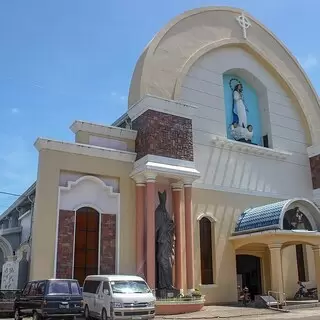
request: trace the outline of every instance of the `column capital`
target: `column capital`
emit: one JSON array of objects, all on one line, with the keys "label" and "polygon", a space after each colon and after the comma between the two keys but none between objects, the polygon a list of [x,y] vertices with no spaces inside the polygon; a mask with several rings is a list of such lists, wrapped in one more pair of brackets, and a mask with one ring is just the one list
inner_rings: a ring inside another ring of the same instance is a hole
[{"label": "column capital", "polygon": [[316,245],[312,247],[313,252],[318,253],[316,252],[320,253],[320,245]]},{"label": "column capital", "polygon": [[172,191],[181,191],[183,187],[183,183],[181,182],[176,182],[171,184]]},{"label": "column capital", "polygon": [[271,244],[268,244],[269,251],[270,250],[274,250],[279,249],[279,250],[282,248],[282,244],[280,243],[275,243]]},{"label": "column capital", "polygon": [[192,187],[193,179],[189,178],[184,178],[183,180],[183,184],[185,188],[190,187]]},{"label": "column capital", "polygon": [[150,171],[146,171],[143,173],[146,180],[146,182],[155,182],[156,180],[157,174],[154,172]]},{"label": "column capital", "polygon": [[140,175],[137,175],[133,177],[132,177],[136,184],[136,186],[145,186],[146,179],[144,175],[138,174]]}]

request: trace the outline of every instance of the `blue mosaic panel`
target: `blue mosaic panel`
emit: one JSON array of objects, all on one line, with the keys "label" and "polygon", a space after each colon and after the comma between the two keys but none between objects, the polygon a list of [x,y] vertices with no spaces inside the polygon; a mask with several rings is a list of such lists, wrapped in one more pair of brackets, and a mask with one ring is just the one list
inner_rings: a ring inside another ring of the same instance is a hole
[{"label": "blue mosaic panel", "polygon": [[236,225],[235,232],[251,231],[255,229],[261,229],[269,227],[269,226],[278,225],[280,226],[280,217],[282,209],[288,200],[270,204],[263,206],[248,209],[243,213],[239,217]]}]

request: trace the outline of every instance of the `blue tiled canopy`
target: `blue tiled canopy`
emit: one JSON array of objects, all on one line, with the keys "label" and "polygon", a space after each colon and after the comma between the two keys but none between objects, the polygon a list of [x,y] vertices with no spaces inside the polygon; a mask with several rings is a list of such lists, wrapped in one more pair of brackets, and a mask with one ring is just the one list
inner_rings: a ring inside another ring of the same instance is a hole
[{"label": "blue tiled canopy", "polygon": [[263,206],[248,209],[239,216],[235,229],[235,234],[248,233],[265,230],[272,229],[280,229],[280,223],[281,213],[283,208],[289,200],[279,202],[270,204]]}]

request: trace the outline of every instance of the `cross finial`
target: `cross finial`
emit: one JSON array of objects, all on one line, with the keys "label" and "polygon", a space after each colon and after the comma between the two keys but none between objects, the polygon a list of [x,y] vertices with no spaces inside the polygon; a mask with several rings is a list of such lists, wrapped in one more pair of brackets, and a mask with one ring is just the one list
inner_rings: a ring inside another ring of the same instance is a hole
[{"label": "cross finial", "polygon": [[244,14],[242,11],[241,15],[236,18],[236,19],[241,27],[243,32],[243,36],[246,40],[247,36],[247,30],[251,25],[250,21],[249,20]]}]

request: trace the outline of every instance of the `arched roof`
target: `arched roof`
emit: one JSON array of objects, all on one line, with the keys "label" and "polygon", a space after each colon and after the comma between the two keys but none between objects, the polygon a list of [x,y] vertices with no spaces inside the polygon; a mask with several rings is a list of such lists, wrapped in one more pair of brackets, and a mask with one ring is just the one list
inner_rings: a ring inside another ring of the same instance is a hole
[{"label": "arched roof", "polygon": [[247,32],[247,38],[244,39],[242,31],[236,19],[243,11],[239,9],[226,7],[205,7],[188,11],[170,21],[152,40],[147,46],[140,57],[136,65],[131,82],[128,101],[129,107],[141,100],[147,94],[169,99],[179,99],[180,90],[183,79],[193,64],[202,56],[212,50],[228,46],[234,46],[241,47],[252,54],[279,82],[286,90],[288,94],[300,107],[308,124],[313,144],[320,144],[320,110],[318,97],[310,81],[296,59],[273,33],[247,13],[244,14],[249,18],[251,25]]},{"label": "arched roof", "polygon": [[296,198],[253,208],[250,208],[244,211],[239,217],[237,221],[234,234],[246,234],[261,231],[270,230],[283,229],[283,224],[284,216],[288,209],[294,205],[299,206],[304,206],[309,212],[304,212],[316,230],[320,230],[320,212],[316,205],[310,201],[306,199],[302,198]]}]

